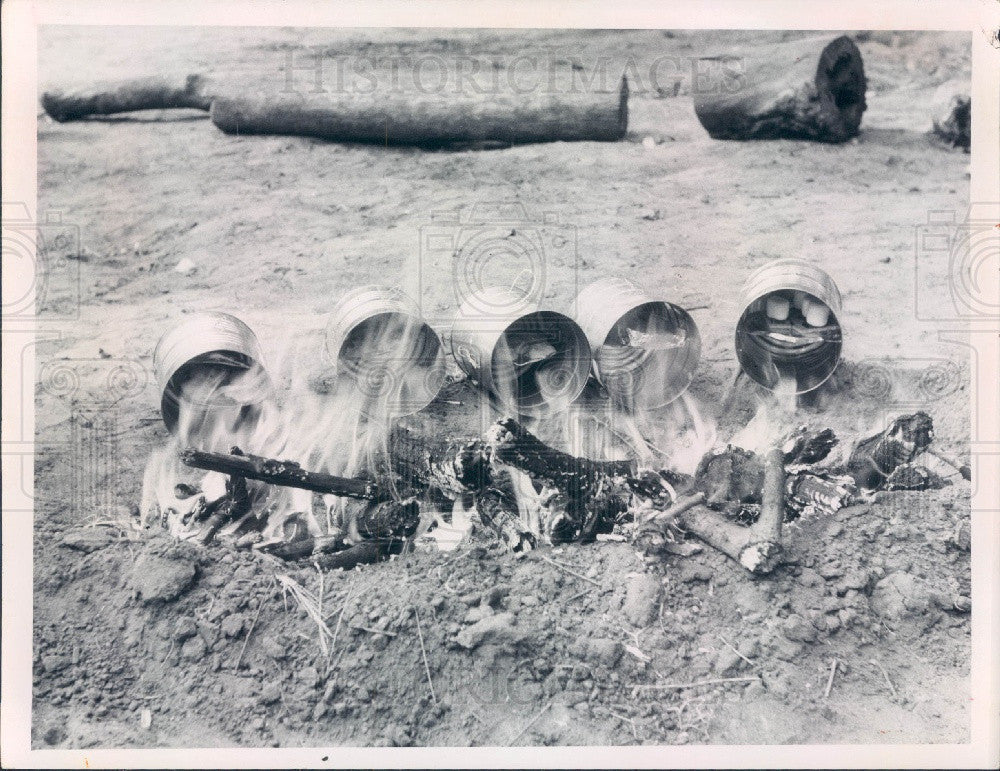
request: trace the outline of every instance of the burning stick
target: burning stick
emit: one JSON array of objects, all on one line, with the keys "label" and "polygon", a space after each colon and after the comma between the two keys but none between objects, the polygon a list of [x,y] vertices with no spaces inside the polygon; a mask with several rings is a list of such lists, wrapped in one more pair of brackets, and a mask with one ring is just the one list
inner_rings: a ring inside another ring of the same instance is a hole
[{"label": "burning stick", "polygon": [[386,560],[393,554],[400,553],[404,544],[403,540],[387,539],[376,539],[361,542],[342,551],[321,555],[315,560],[322,570],[331,570],[339,568],[350,570],[359,565],[372,563]]},{"label": "burning stick", "polygon": [[245,478],[234,474],[226,480],[226,494],[197,536],[197,540],[203,545],[210,542],[225,524],[238,518],[249,511],[251,504]]},{"label": "burning stick", "polygon": [[522,526],[517,513],[516,501],[510,496],[499,490],[490,489],[475,497],[477,510],[483,523],[492,529],[497,536],[514,552],[528,551],[535,547],[536,537]]},{"label": "burning stick", "polygon": [[507,418],[497,422],[487,434],[485,445],[494,460],[525,472],[533,479],[562,493],[566,502],[565,512],[570,518],[566,529],[572,529],[578,540],[591,540],[600,529],[608,529],[630,506],[635,497],[648,502],[652,508],[661,508],[672,503],[673,491],[659,474],[640,472],[634,461],[593,461],[556,450],[546,445],[514,420]]},{"label": "burning stick", "polygon": [[326,494],[371,500],[384,500],[386,496],[381,493],[375,483],[365,479],[339,477],[321,472],[312,472],[302,469],[297,463],[264,458],[243,454],[236,448],[229,454],[206,452],[188,448],[180,452],[181,462],[191,467],[264,482],[269,484],[293,487]]},{"label": "burning stick", "polygon": [[753,574],[765,574],[771,572],[779,563],[784,553],[781,539],[784,514],[784,488],[785,480],[784,455],[779,446],[770,450],[765,459],[761,513],[757,522],[749,528],[742,527],[704,506],[694,506],[679,513],[678,520],[679,524],[707,543],[741,564]]}]

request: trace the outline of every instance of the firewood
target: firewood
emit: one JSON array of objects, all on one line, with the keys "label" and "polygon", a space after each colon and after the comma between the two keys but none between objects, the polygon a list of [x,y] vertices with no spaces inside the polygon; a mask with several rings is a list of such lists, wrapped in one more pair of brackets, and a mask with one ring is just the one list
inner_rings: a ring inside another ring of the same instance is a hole
[{"label": "firewood", "polygon": [[762,459],[756,454],[738,447],[729,447],[722,451],[705,454],[695,473],[695,481],[693,489],[705,493],[707,505],[716,508],[731,502],[754,503],[759,502],[764,480],[764,464]]},{"label": "firewood", "polygon": [[399,501],[383,501],[370,504],[355,515],[354,523],[360,536],[366,539],[382,539],[391,538],[404,539],[413,535],[419,523],[420,509],[418,501],[414,497]]},{"label": "firewood", "polygon": [[285,560],[297,560],[316,555],[342,550],[348,547],[341,535],[337,534],[328,536],[308,537],[289,542],[281,542],[261,549],[267,553]]},{"label": "firewood", "polygon": [[825,471],[800,471],[789,475],[786,482],[786,521],[805,515],[814,516],[829,516],[848,504],[858,494],[852,476],[840,475]]},{"label": "firewood", "polygon": [[852,452],[847,464],[847,471],[859,487],[870,489],[877,487],[898,467],[911,461],[928,448],[933,438],[933,424],[931,418],[923,412],[898,417],[882,432],[859,442]]},{"label": "firewood", "polygon": [[561,91],[555,94],[544,89],[527,93],[462,94],[452,91],[436,94],[375,92],[278,93],[217,96],[211,106],[212,123],[228,134],[269,134],[310,136],[335,141],[399,145],[436,146],[484,142],[510,144],[559,141],[616,141],[626,136],[628,86],[624,77],[616,92]]},{"label": "firewood", "polygon": [[795,138],[831,142],[843,142],[857,135],[865,103],[866,82],[861,55],[856,45],[845,35],[831,40],[827,37],[811,38],[742,50],[731,55],[702,59],[703,64],[716,63],[720,71],[706,71],[703,77],[707,84],[696,83],[692,93],[698,119],[714,139],[758,139]]},{"label": "firewood", "polygon": [[72,121],[91,116],[113,114],[152,109],[195,109],[207,111],[210,106],[211,97],[207,92],[207,81],[202,75],[190,74],[182,81],[159,77],[142,78],[107,84],[71,91],[58,91],[45,92],[42,97],[42,106],[52,119],[61,122]]},{"label": "firewood", "polygon": [[774,447],[765,457],[761,512],[758,521],[750,527],[743,527],[729,520],[725,516],[706,507],[697,505],[680,512],[677,518],[679,524],[699,538],[739,563],[753,574],[765,574],[773,571],[785,554],[781,539],[785,509],[784,496],[785,477],[784,454],[780,448]]},{"label": "firewood", "polygon": [[513,419],[507,418],[495,423],[487,433],[485,442],[493,460],[525,472],[533,479],[557,490],[565,496],[566,510],[569,518],[560,540],[569,536],[579,540],[592,540],[598,532],[608,532],[619,517],[631,508],[635,499],[639,498],[656,507],[667,507],[673,499],[671,488],[662,476],[652,472],[640,473],[635,461],[596,461],[571,455],[547,446]]},{"label": "firewood", "polygon": [[904,490],[917,491],[933,489],[940,489],[950,484],[950,482],[931,470],[923,466],[915,464],[905,464],[896,468],[886,479],[882,485],[882,489],[889,491]]},{"label": "firewood", "polygon": [[375,460],[375,476],[380,479],[391,478],[393,486],[404,493],[429,488],[436,490],[451,498],[484,489],[491,483],[492,473],[487,447],[481,440],[446,436],[419,436],[402,427],[396,427],[389,433],[386,457]]},{"label": "firewood", "polygon": [[386,560],[392,555],[400,553],[406,543],[402,540],[394,539],[379,539],[364,541],[341,551],[319,555],[315,560],[321,569],[326,570],[342,569],[349,570],[361,564],[369,564]]},{"label": "firewood", "polygon": [[234,475],[228,478],[226,482],[226,494],[215,508],[198,534],[196,540],[203,545],[209,543],[226,523],[233,521],[249,512],[251,507],[251,502],[245,477]]},{"label": "firewood", "polygon": [[794,435],[785,450],[785,465],[804,465],[818,463],[826,458],[839,441],[833,431],[828,428],[812,434],[802,429]]},{"label": "firewood", "polygon": [[236,448],[229,454],[200,451],[193,448],[188,448],[180,452],[181,461],[187,466],[274,484],[308,490],[320,493],[373,500],[388,497],[374,482],[366,479],[340,477],[320,472],[305,471],[296,462],[276,460],[238,453]]},{"label": "firewood", "polygon": [[503,491],[494,488],[486,490],[476,497],[476,505],[480,520],[496,534],[498,538],[514,552],[528,551],[534,548],[537,540],[535,535],[529,532],[521,525],[517,512],[517,505],[512,496]]},{"label": "firewood", "polygon": [[[436,437],[427,441],[406,432],[397,432],[382,463],[412,495],[395,499],[389,490],[368,480],[344,479],[306,471],[295,465],[257,457],[184,451],[183,458],[188,465],[234,474],[231,480],[244,480],[239,474],[267,482],[350,496],[349,521],[339,523],[341,532],[353,532],[365,540],[343,551],[319,555],[305,542],[285,550],[290,557],[311,556],[326,568],[351,566],[380,559],[397,552],[418,527],[420,513],[417,492],[428,493],[443,486],[449,496],[474,494],[480,519],[514,550],[525,550],[535,545],[535,536],[520,523],[515,495],[504,466],[521,470],[551,490],[559,505],[553,509],[563,520],[550,526],[551,540],[589,540],[636,511],[664,512],[698,537],[736,559],[754,573],[769,572],[781,557],[780,531],[784,508],[784,453],[777,447],[763,461],[761,518],[751,528],[742,527],[711,510],[694,504],[698,496],[671,510],[676,494],[661,473],[639,470],[634,461],[596,461],[576,457],[549,447],[511,418],[497,421],[481,442]],[[225,502],[219,508],[232,512],[231,503]]]}]

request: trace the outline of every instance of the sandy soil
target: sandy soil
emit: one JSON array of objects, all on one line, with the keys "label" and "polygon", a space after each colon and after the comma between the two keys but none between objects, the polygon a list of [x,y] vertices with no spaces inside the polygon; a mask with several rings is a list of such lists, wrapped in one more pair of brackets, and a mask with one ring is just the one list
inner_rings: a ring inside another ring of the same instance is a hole
[{"label": "sandy soil", "polygon": [[[858,36],[870,85],[861,136],[840,147],[791,141],[739,143],[711,141],[693,116],[688,74],[661,91],[634,87],[625,142],[535,145],[488,152],[452,152],[333,144],[301,138],[224,136],[196,112],[64,124],[38,119],[39,213],[58,210],[80,239],[51,249],[47,258],[64,271],[48,282],[39,314],[53,334],[38,342],[33,742],[37,747],[375,744],[967,742],[970,618],[953,600],[969,596],[969,485],[960,480],[936,493],[880,493],[873,502],[791,527],[793,562],[769,579],[755,580],[711,550],[650,563],[627,544],[568,546],[555,556],[587,582],[533,554],[516,559],[482,537],[452,553],[416,553],[382,565],[326,576],[247,553],[170,543],[163,535],[126,538],[102,525],[82,552],[62,540],[78,526],[132,518],[148,453],[166,439],[150,369],[153,344],[166,327],[188,309],[233,309],[256,330],[268,355],[286,352],[288,339],[311,341],[340,292],[366,281],[397,283],[419,296],[432,323],[447,323],[457,304],[450,263],[422,246],[422,236],[447,214],[473,229],[499,202],[520,201],[530,227],[576,246],[545,258],[547,300],[568,304],[578,284],[618,273],[658,288],[691,310],[703,337],[703,359],[691,392],[714,421],[736,373],[732,337],[741,282],[752,269],[776,256],[799,255],[825,265],[843,291],[846,338],[839,384],[801,422],[833,427],[848,445],[902,413],[924,408],[935,420],[937,448],[959,458],[968,453],[967,349],[937,334],[952,303],[940,273],[916,287],[915,229],[933,211],[967,209],[969,156],[930,139],[928,101],[942,82],[969,76],[969,40],[960,34],[877,33]],[[41,89],[150,72],[203,72],[280,83],[290,46],[321,46],[329,54],[468,53],[505,60],[520,52],[642,69],[658,56],[703,56],[751,38],[744,33],[636,32],[387,32],[315,30],[50,30],[40,34]],[[319,593],[339,632],[329,657],[319,651],[315,626],[279,588],[276,571]],[[718,431],[723,440],[754,413],[754,395],[749,393]],[[445,409],[438,404],[412,424],[432,431]],[[151,578],[177,591],[158,599],[141,590]],[[455,382],[447,398],[476,402],[468,383]],[[451,411],[448,424],[469,431],[468,412]],[[199,266],[191,277],[173,271],[183,257]],[[828,697],[824,695],[833,658],[842,663]],[[747,679],[685,688],[670,686],[726,678]]]}]

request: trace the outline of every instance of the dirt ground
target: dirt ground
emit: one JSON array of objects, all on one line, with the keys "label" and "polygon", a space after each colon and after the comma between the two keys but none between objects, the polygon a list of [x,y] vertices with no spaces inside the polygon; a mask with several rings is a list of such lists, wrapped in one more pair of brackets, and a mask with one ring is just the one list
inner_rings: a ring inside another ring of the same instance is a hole
[{"label": "dirt ground", "polygon": [[[790,528],[792,561],[769,578],[755,579],[711,549],[649,562],[627,543],[577,545],[515,557],[480,533],[454,552],[415,552],[387,563],[327,575],[249,552],[171,542],[163,533],[130,534],[103,523],[127,524],[139,502],[146,457],[166,440],[150,365],[155,340],[188,309],[233,310],[257,332],[268,356],[308,350],[340,293],[363,282],[394,283],[419,296],[432,323],[445,325],[457,306],[450,264],[423,241],[428,228],[475,228],[500,202],[520,202],[528,227],[576,247],[544,258],[546,300],[567,304],[577,286],[602,275],[625,275],[692,309],[704,346],[692,393],[724,443],[755,413],[752,392],[723,420],[720,411],[737,369],[732,343],[741,283],[751,270],[776,256],[802,256],[826,267],[843,292],[844,359],[836,385],[800,422],[834,429],[847,447],[897,415],[923,408],[935,420],[935,448],[962,459],[969,451],[966,348],[938,334],[951,302],[942,277],[916,284],[915,230],[932,211],[966,212],[970,156],[931,139],[928,103],[943,82],[970,77],[969,38],[960,34],[864,33],[857,36],[869,80],[860,137],[839,146],[793,141],[712,141],[694,118],[686,70],[671,83],[632,85],[628,137],[616,143],[553,143],[477,153],[343,145],[301,138],[225,136],[195,111],[62,124],[38,118],[39,217],[56,210],[75,241],[53,245],[46,258],[63,270],[46,285],[38,316],[51,332],[37,343],[33,745],[53,747],[962,742],[969,741],[969,484],[958,478],[939,492],[889,492],[823,520],[804,518]],[[658,55],[684,62],[751,40],[780,39],[783,33],[620,31],[528,32],[47,28],[39,39],[41,90],[136,74],[200,72],[278,82],[294,46],[322,46],[325,53],[472,55],[504,61],[523,53],[645,71]],[[437,404],[409,421],[420,430],[472,430],[476,392],[457,379],[443,396],[463,408]],[[278,573],[319,594],[336,638],[324,655],[313,623],[280,588]],[[184,257],[198,265],[192,276],[173,270]]]}]

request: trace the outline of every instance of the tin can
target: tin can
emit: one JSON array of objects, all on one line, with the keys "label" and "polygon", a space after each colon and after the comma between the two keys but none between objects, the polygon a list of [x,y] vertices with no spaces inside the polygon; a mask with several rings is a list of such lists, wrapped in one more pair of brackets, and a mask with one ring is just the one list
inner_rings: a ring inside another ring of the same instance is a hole
[{"label": "tin can", "polygon": [[335,364],[338,380],[343,377],[354,385],[365,402],[363,409],[392,417],[398,417],[418,412],[434,400],[443,385],[445,372],[445,352],[439,335],[423,320],[417,303],[399,289],[364,285],[345,294],[332,311],[326,329],[326,351]]},{"label": "tin can", "polygon": [[477,381],[506,408],[520,415],[539,417],[565,409],[579,396],[585,387],[591,366],[591,350],[585,333],[572,318],[556,311],[538,309],[523,295],[506,288],[492,287],[472,292],[459,308],[451,332],[452,353],[460,368]]},{"label": "tin can", "polygon": [[743,371],[756,382],[773,391],[783,383],[797,395],[814,390],[828,380],[839,363],[842,346],[842,330],[839,319],[842,309],[841,295],[833,279],[819,267],[800,259],[782,258],[765,264],[752,273],[743,287],[741,303],[742,312],[736,326],[735,341],[737,358]]},{"label": "tin can", "polygon": [[260,404],[271,395],[271,383],[263,364],[263,355],[257,338],[246,324],[231,314],[220,312],[200,312],[189,316],[165,332],[154,349],[153,364],[161,400],[161,415],[170,433],[177,433],[182,411],[185,415],[185,433],[197,433],[211,414],[219,410],[230,410],[233,414],[233,424],[252,418]]},{"label": "tin can", "polygon": [[631,410],[654,409],[666,405],[681,395],[690,385],[700,357],[701,341],[697,326],[689,314],[680,306],[652,296],[626,278],[610,277],[592,282],[580,292],[576,301],[576,320],[584,331],[594,352],[594,373],[605,387],[616,406]]}]

